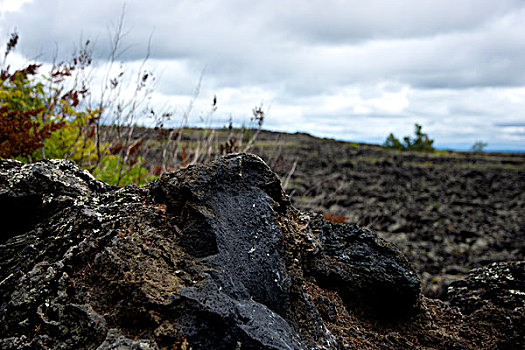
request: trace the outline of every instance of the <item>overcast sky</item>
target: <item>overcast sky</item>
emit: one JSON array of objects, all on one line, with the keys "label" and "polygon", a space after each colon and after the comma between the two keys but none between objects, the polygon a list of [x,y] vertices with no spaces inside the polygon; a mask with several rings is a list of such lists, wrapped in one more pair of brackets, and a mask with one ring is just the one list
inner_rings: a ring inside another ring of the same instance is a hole
[{"label": "overcast sky", "polygon": [[96,0],[0,0],[0,38],[3,46],[15,27],[21,39],[12,60],[34,59],[49,60],[58,49],[59,55],[69,56],[82,37],[92,39],[99,65],[108,52],[109,33],[118,20],[125,2],[124,26],[126,31],[123,47],[128,49],[119,57],[130,67],[137,67],[145,56],[150,36],[151,47],[148,65],[160,78],[153,100],[160,105],[174,105],[180,113],[184,111],[201,77],[201,89],[190,122],[197,124],[216,94],[219,108],[213,116],[214,124],[225,125],[230,115],[236,123],[248,122],[252,108],[262,103],[267,113],[264,128],[289,132],[302,131],[318,136],[365,142],[382,143],[390,132],[400,137],[412,134],[414,123],[419,123],[440,148],[468,149],[477,140],[488,142],[488,149],[525,150],[525,0],[345,0],[283,0],[279,1],[209,0],[104,1]]}]

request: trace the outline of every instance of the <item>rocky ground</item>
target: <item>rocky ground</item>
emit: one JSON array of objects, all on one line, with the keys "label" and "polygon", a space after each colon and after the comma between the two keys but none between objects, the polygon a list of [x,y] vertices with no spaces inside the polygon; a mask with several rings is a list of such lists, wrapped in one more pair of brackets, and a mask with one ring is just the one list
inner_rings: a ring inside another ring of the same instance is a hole
[{"label": "rocky ground", "polygon": [[[525,345],[525,265],[524,261],[508,262],[471,261],[484,266],[466,273],[461,280],[451,283],[444,301],[426,298],[420,291],[421,280],[403,253],[372,231],[354,224],[334,223],[317,214],[297,210],[283,191],[279,177],[257,156],[229,155],[217,161],[164,174],[160,179],[142,188],[131,186],[116,188],[99,182],[70,162],[55,159],[26,165],[13,161],[0,161],[0,220],[3,224],[0,242],[0,348],[13,349],[350,349],[522,349]],[[296,199],[314,198],[304,193],[317,186],[301,188],[298,177],[290,176],[289,183]],[[323,181],[336,189],[323,194],[337,199],[339,181]],[[336,211],[338,202],[326,207],[309,200],[309,205]],[[321,165],[344,163],[344,159],[333,157]],[[305,168],[297,162],[297,175]]]}]

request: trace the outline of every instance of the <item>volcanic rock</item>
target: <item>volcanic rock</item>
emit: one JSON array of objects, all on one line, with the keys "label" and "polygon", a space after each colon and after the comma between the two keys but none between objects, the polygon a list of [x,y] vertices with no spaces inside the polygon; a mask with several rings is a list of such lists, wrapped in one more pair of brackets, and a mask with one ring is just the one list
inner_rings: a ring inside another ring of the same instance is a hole
[{"label": "volcanic rock", "polygon": [[[117,188],[103,184],[71,162],[60,160],[46,160],[31,164],[8,161],[0,161],[0,205],[3,226],[0,237],[0,348],[13,349],[324,349],[362,348],[471,348],[496,346],[501,343],[486,330],[477,331],[467,312],[421,296],[419,279],[407,261],[394,246],[381,239],[373,232],[354,225],[332,223],[315,214],[300,212],[292,206],[282,189],[279,179],[261,159],[254,155],[234,154],[205,165],[193,166],[166,174],[145,187],[130,186]],[[486,305],[499,307],[495,299],[487,298]],[[458,306],[462,306],[460,294],[452,292]],[[516,336],[518,328],[514,325],[507,331]],[[515,277],[523,284],[523,273]]]}]

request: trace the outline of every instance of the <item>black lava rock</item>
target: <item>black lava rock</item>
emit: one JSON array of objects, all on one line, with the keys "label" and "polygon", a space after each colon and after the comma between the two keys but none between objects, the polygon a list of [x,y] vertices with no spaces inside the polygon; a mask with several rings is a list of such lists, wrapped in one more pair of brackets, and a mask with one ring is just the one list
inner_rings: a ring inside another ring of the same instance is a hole
[{"label": "black lava rock", "polygon": [[[443,305],[429,302],[419,294],[419,281],[407,261],[398,250],[371,231],[352,225],[331,223],[317,215],[300,212],[291,206],[281,187],[279,179],[261,159],[254,155],[237,154],[224,157],[214,162],[168,173],[144,188],[133,186],[114,188],[99,182],[71,162],[52,160],[27,165],[12,161],[0,161],[0,204],[3,225],[0,246],[0,348],[19,349],[268,349],[410,348],[416,339],[427,345],[438,341],[440,329],[450,329],[451,334],[443,344],[464,344],[466,340],[455,327],[462,316]],[[440,315],[451,313],[456,317],[432,317],[431,313]],[[397,333],[383,331],[394,327]]]}]

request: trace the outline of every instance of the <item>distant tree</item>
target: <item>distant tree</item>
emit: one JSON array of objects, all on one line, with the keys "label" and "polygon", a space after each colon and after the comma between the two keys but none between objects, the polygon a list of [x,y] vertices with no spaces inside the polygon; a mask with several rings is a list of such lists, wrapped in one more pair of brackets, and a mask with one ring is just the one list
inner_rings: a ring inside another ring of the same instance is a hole
[{"label": "distant tree", "polygon": [[390,134],[387,138],[384,145],[388,148],[403,150],[405,148],[401,142],[392,134],[394,133],[390,133]]},{"label": "distant tree", "polygon": [[471,148],[472,151],[475,152],[483,152],[485,147],[489,144],[484,142],[480,140],[478,141],[476,141]]},{"label": "distant tree", "polygon": [[414,132],[415,136],[413,139],[408,136],[403,137],[403,143],[391,133],[387,138],[384,145],[387,148],[403,150],[409,150],[423,152],[434,152],[433,143],[435,141],[429,138],[428,134],[422,132],[422,126],[416,123]]}]

